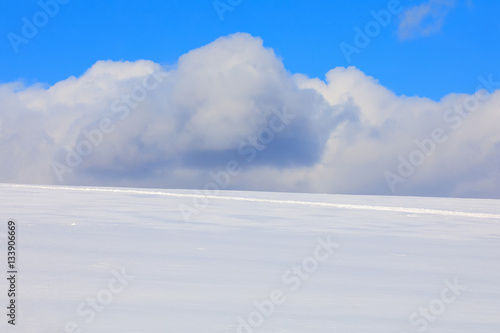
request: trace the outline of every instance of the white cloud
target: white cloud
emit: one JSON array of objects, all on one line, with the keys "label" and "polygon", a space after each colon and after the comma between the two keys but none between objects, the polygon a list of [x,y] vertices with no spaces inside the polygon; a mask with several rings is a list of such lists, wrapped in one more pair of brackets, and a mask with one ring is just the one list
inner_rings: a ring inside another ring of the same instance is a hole
[{"label": "white cloud", "polygon": [[440,32],[444,22],[445,18],[454,4],[454,0],[430,0],[422,4],[414,6],[406,10],[401,14],[398,29],[398,35],[401,40],[404,40],[419,37],[425,37]]},{"label": "white cloud", "polygon": [[[97,63],[79,78],[69,78],[46,89],[40,86],[23,87],[17,83],[1,85],[0,138],[0,182],[60,184],[53,169],[54,161],[64,165],[69,152],[77,149],[87,139],[84,133],[95,131],[104,118],[109,120],[113,130],[93,139],[99,141],[73,170],[64,174],[63,184],[180,188],[201,188],[211,179],[209,173],[225,170],[228,161],[237,160],[243,172],[231,178],[229,189],[347,193],[392,194],[385,177],[387,171],[397,174],[400,156],[407,158],[417,147],[414,141],[428,139],[435,128],[443,128],[448,139],[436,145],[433,153],[408,177],[396,184],[394,194],[440,196],[500,197],[500,170],[500,134],[497,129],[500,118],[500,91],[481,96],[481,101],[472,95],[450,94],[438,102],[423,98],[398,96],[354,67],[332,69],[326,76],[326,81],[288,72],[272,50],[263,47],[261,39],[244,34],[234,34],[183,55],[173,69],[167,70],[150,61],[124,62],[103,61]],[[295,116],[283,130],[269,132],[270,123],[282,109]],[[156,88],[147,90],[142,102],[135,103],[130,94],[140,93],[145,81],[150,87],[157,77],[162,81]],[[259,135],[270,142],[251,148],[251,143]],[[465,110],[466,101],[478,101],[469,115]]]}]

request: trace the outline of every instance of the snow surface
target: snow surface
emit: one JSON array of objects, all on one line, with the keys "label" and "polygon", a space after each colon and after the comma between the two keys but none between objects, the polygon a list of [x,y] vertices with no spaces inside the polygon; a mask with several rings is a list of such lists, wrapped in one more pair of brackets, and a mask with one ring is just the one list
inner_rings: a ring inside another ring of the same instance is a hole
[{"label": "snow surface", "polygon": [[[331,195],[226,191],[206,199],[209,203],[188,221],[183,220],[179,208],[204,200],[197,191],[9,185],[0,185],[0,274],[1,332],[207,332],[396,332],[500,332],[500,200]],[[18,225],[18,308],[16,328],[7,324],[6,237],[8,219],[15,219]],[[329,237],[340,247],[310,270],[307,279],[290,274],[293,265],[312,264],[320,241],[327,242]],[[282,291],[281,303],[266,315],[259,314],[254,302],[269,302],[271,292]],[[110,293],[110,281],[124,269],[129,276],[120,292]],[[85,302],[98,296],[107,304],[99,303],[99,311],[93,309]],[[453,295],[448,285],[455,282],[468,288]],[[238,329],[239,319],[249,322],[249,315],[258,325]],[[418,311],[431,310],[432,319],[425,319]],[[283,275],[299,280],[299,285],[284,280]]]}]

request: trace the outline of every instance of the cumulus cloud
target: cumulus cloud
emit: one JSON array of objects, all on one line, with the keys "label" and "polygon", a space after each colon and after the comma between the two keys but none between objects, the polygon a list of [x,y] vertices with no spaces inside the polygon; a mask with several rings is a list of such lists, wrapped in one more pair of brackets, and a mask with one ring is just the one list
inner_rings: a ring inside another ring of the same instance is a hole
[{"label": "cumulus cloud", "polygon": [[[81,76],[69,78],[49,87],[37,85],[26,87],[19,83],[1,84],[0,139],[0,182],[177,188],[202,188],[218,174],[238,169],[222,187],[228,189],[374,194],[394,194],[440,196],[500,197],[500,132],[496,129],[499,122],[500,93],[483,89],[472,95],[450,94],[438,102],[423,98],[398,96],[354,67],[333,69],[326,74],[326,80],[289,73],[271,49],[264,47],[261,39],[245,34],[234,34],[183,55],[175,66],[166,69],[150,61],[123,62],[99,61]],[[478,87],[489,89],[496,84],[491,77],[483,80],[492,84]]]},{"label": "cumulus cloud", "polygon": [[419,37],[424,37],[440,32],[443,25],[445,18],[454,4],[454,0],[430,0],[426,2],[412,7],[406,10],[401,14],[400,21],[398,28],[398,35],[401,40],[404,40]]}]

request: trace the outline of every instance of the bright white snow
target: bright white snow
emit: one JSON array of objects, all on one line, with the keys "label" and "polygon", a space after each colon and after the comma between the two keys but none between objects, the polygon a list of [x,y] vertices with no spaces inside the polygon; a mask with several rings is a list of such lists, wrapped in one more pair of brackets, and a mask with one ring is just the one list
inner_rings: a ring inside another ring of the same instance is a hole
[{"label": "bright white snow", "polygon": [[[332,195],[225,191],[216,196],[202,199],[197,191],[173,190],[24,186],[0,184],[0,272],[1,331],[49,333],[72,332],[263,332],[375,332],[475,332],[500,333],[500,201],[494,200]],[[15,219],[18,225],[18,309],[15,329],[7,324],[6,237],[8,219]],[[209,203],[187,222],[183,220],[179,207],[193,205],[193,200]],[[329,242],[340,245],[329,252],[324,244]]]}]

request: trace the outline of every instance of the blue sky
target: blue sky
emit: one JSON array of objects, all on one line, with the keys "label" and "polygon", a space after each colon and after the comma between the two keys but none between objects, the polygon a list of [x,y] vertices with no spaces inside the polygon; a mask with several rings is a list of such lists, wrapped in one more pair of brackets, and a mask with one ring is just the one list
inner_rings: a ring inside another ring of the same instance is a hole
[{"label": "blue sky", "polygon": [[355,66],[366,74],[374,77],[382,84],[399,95],[424,96],[437,100],[451,92],[471,93],[476,89],[478,75],[500,76],[498,61],[500,57],[500,24],[498,19],[500,1],[401,1],[399,8],[406,9],[426,3],[447,7],[439,25],[431,34],[402,40],[397,36],[402,14],[392,15],[390,24],[382,29],[360,53],[352,56],[351,62],[347,62],[339,46],[343,42],[352,44],[355,36],[354,27],[363,29],[373,18],[369,12],[387,9],[389,1],[249,1],[233,1],[232,11],[226,11],[221,22],[211,0],[153,1],[142,2],[125,0],[95,1],[71,0],[59,8],[59,12],[26,44],[19,44],[19,52],[15,53],[7,36],[11,32],[22,36],[23,16],[32,21],[34,16],[41,8],[38,1],[1,1],[0,6],[0,60],[2,65],[0,83],[22,80],[27,84],[40,83],[53,84],[72,75],[79,76],[98,60],[132,60],[145,59],[164,64],[175,64],[179,56],[191,50],[207,44],[222,36],[237,32],[246,32],[262,38],[266,47],[272,47],[281,58],[288,71],[323,78],[327,71],[338,66]]},{"label": "blue sky", "polygon": [[0,182],[46,184],[211,189],[362,194],[500,198],[500,68],[497,63],[500,55],[500,2],[463,0],[381,1],[254,1],[246,0],[120,1],[44,0],[0,2],[0,64],[0,173]]}]

